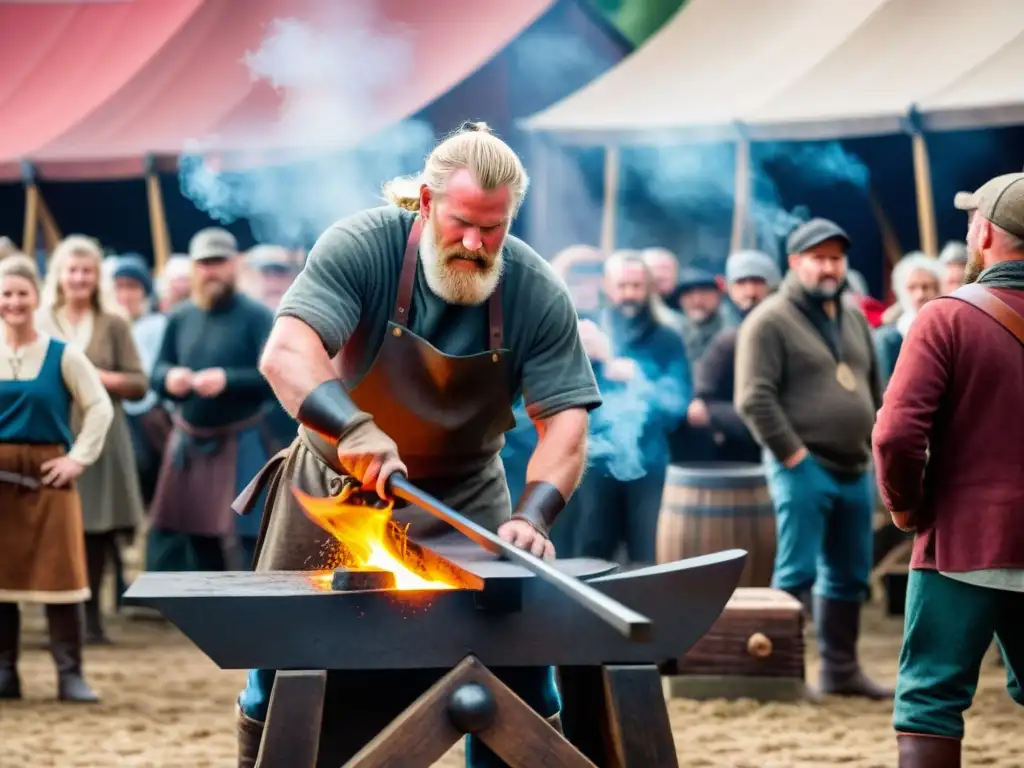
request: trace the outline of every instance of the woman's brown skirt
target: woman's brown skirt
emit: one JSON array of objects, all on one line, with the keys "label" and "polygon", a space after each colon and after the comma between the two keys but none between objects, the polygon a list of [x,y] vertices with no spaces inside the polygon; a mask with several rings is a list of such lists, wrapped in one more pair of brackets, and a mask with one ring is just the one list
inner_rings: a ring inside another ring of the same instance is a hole
[{"label": "woman's brown skirt", "polygon": [[50,604],[66,604],[82,602],[90,597],[87,575],[82,516],[78,492],[73,488],[55,489],[44,486],[34,488],[26,487],[42,478],[41,464],[64,454],[64,447],[52,445],[0,444],[0,602],[32,602]]}]

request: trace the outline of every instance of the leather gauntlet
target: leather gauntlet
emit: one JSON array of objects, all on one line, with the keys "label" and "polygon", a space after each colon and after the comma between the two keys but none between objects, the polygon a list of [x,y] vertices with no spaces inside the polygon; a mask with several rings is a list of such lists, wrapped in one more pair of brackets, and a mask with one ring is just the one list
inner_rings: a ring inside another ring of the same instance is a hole
[{"label": "leather gauntlet", "polygon": [[519,499],[516,509],[512,515],[512,519],[524,520],[545,536],[549,538],[549,531],[556,519],[567,503],[556,486],[547,482],[532,482],[527,484]]},{"label": "leather gauntlet", "polygon": [[347,430],[371,419],[370,415],[360,410],[351,399],[341,380],[334,379],[322,383],[309,393],[301,405],[297,414],[297,419],[302,425],[318,434],[336,445]]}]

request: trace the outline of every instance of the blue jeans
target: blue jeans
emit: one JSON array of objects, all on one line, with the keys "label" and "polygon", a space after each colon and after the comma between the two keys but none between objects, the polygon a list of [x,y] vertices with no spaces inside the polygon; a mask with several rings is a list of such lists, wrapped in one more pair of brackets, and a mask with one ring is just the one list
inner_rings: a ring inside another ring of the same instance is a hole
[{"label": "blue jeans", "polygon": [[835,600],[862,601],[867,598],[872,562],[873,538],[874,479],[871,472],[865,472],[853,480],[842,480],[819,464],[813,456],[809,456],[792,469],[788,469],[772,456],[766,459],[768,484],[776,515],[777,545],[773,577],[773,587],[791,592],[800,592],[811,588],[822,597]]},{"label": "blue jeans", "polygon": [[[493,668],[492,672],[541,716],[549,718],[559,713],[562,704],[555,681],[555,669],[550,667],[530,668]],[[275,673],[269,670],[250,670],[247,685],[239,698],[239,707],[246,717],[261,722],[266,720]],[[507,765],[477,738],[466,736],[466,768],[503,768]],[[372,673],[352,672],[353,707],[372,706],[365,697],[372,692]],[[414,673],[404,676],[409,684],[416,687],[410,699],[426,690],[431,684],[444,675],[447,671],[438,670],[436,674]],[[333,673],[333,677],[336,681],[343,673]],[[387,695],[392,695],[395,690],[389,686]]]}]

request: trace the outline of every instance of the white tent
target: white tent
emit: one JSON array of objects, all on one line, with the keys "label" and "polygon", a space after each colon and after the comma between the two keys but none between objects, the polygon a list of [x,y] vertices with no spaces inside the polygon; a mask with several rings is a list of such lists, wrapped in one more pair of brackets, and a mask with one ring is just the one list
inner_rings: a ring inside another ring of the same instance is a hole
[{"label": "white tent", "polygon": [[[934,253],[937,247],[925,131],[1024,123],[1024,81],[1018,76],[1024,61],[1024,0],[855,0],[690,0],[655,36],[622,63],[577,92],[524,121],[524,128],[574,144],[604,145],[615,162],[615,146],[680,141],[736,141],[738,174],[734,245],[742,244],[748,182],[742,176],[748,164],[748,141],[833,139],[907,132],[913,139],[922,249]],[[609,182],[606,197],[615,192]]]}]

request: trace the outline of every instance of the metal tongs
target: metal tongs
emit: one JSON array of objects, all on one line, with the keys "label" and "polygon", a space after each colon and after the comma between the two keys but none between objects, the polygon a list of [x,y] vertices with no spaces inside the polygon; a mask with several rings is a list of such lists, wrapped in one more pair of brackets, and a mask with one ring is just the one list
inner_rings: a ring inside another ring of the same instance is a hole
[{"label": "metal tongs", "polygon": [[653,624],[649,618],[631,609],[583,582],[554,567],[551,563],[513,545],[449,507],[439,500],[413,485],[404,474],[394,472],[388,480],[388,490],[396,497],[420,507],[451,526],[488,551],[522,566],[540,578],[559,589],[585,608],[599,617],[631,641],[644,642],[651,640]]}]

